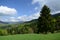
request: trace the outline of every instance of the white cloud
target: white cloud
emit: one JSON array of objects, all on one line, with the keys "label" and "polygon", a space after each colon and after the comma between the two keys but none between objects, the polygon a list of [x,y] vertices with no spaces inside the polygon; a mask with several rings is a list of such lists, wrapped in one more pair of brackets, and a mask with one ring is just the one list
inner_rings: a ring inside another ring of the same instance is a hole
[{"label": "white cloud", "polygon": [[53,12],[52,15],[55,14],[60,13],[60,11],[55,11],[57,12]]},{"label": "white cloud", "polygon": [[32,4],[38,3],[39,4],[42,6],[46,3],[47,0],[32,0]]},{"label": "white cloud", "polygon": [[18,22],[20,20],[12,19],[11,18],[10,22]]},{"label": "white cloud", "polygon": [[[45,3],[51,10],[51,12],[54,12],[60,11],[60,0],[32,0],[32,4],[38,3],[42,9],[42,7]],[[52,13],[54,14],[56,13]]]},{"label": "white cloud", "polygon": [[18,22],[19,20],[15,17],[10,17],[8,20],[8,21],[13,22]]},{"label": "white cloud", "polygon": [[7,22],[8,20],[8,18],[0,16],[0,21]]},{"label": "white cloud", "polygon": [[0,18],[1,21],[8,22],[14,22],[25,21],[23,22],[28,21],[35,19],[36,19],[40,16],[38,11],[37,13],[35,13],[29,16],[28,15],[24,15],[16,17],[11,17],[3,19]]},{"label": "white cloud", "polygon": [[26,15],[21,16],[17,17],[18,20],[23,21],[28,21],[28,16]]},{"label": "white cloud", "polygon": [[51,8],[52,12],[60,11],[60,0],[47,0],[46,6],[47,5]]},{"label": "white cloud", "polygon": [[35,13],[34,14],[29,16],[25,15],[24,16],[20,16],[17,18],[21,21],[29,21],[33,19],[37,19],[40,15],[39,16],[39,12]]},{"label": "white cloud", "polygon": [[13,15],[17,13],[17,10],[14,8],[10,8],[6,6],[0,6],[0,15]]},{"label": "white cloud", "polygon": [[40,16],[38,11],[37,13],[33,13],[35,14],[29,16],[30,19],[36,19]]}]

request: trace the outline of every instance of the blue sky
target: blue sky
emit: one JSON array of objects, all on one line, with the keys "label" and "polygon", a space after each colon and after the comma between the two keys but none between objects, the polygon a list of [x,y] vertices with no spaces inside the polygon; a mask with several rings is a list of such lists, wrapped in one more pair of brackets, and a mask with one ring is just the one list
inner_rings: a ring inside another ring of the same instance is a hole
[{"label": "blue sky", "polygon": [[31,12],[35,13],[33,12],[35,12],[34,8],[37,6],[40,6],[37,4],[33,5],[31,4],[32,0],[1,0],[0,3],[0,5],[9,7],[10,8],[15,8],[17,11],[19,16],[22,15],[26,14],[29,15],[30,15]]},{"label": "blue sky", "polygon": [[39,16],[40,11],[44,4],[46,4],[51,10],[51,14],[56,14],[54,13],[60,12],[60,1],[58,0],[0,0],[0,20],[3,21],[8,22],[12,22],[25,21],[29,21],[33,19],[37,19]]}]

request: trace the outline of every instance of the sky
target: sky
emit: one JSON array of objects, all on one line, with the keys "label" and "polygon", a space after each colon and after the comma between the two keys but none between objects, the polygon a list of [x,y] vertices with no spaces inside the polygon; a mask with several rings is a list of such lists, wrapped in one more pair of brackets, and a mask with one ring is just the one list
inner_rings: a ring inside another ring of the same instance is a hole
[{"label": "sky", "polygon": [[9,22],[14,22],[25,21],[29,21],[35,19],[36,19],[40,16],[40,12],[43,6],[46,5],[51,9],[51,14],[54,14],[60,12],[60,0],[0,0],[0,21]]}]

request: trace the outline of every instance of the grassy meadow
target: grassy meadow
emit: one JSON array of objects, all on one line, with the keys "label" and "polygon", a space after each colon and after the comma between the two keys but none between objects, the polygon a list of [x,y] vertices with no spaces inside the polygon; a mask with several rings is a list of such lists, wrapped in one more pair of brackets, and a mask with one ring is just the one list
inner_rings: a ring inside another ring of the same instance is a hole
[{"label": "grassy meadow", "polygon": [[0,40],[60,40],[60,33],[56,33],[52,34],[51,33],[47,34],[22,34],[12,35],[4,36],[0,36]]}]

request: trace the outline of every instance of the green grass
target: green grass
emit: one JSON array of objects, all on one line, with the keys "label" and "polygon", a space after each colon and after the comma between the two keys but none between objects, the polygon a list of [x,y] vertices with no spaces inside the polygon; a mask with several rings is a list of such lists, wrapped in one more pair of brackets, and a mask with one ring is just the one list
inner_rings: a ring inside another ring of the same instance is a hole
[{"label": "green grass", "polygon": [[60,40],[60,33],[56,33],[52,34],[22,34],[14,35],[4,36],[0,36],[0,40]]}]

